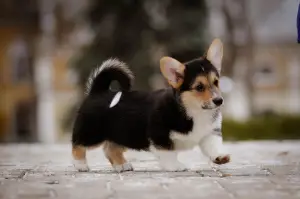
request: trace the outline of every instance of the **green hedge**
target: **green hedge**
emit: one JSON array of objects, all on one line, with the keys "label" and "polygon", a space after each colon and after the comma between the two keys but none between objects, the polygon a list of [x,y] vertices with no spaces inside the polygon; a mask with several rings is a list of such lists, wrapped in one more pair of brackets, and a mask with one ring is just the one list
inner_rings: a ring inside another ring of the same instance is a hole
[{"label": "green hedge", "polygon": [[275,139],[279,140],[288,139],[300,139],[300,116],[270,116],[268,117],[256,117],[245,122],[239,122],[223,119],[223,134],[224,140],[248,140]]}]

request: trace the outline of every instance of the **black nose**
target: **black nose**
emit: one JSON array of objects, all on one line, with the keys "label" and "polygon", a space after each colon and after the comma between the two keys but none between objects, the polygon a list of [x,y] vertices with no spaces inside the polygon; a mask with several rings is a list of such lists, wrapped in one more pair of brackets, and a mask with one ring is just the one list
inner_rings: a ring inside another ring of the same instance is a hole
[{"label": "black nose", "polygon": [[212,100],[214,104],[218,106],[222,105],[223,101],[223,98],[215,98]]}]

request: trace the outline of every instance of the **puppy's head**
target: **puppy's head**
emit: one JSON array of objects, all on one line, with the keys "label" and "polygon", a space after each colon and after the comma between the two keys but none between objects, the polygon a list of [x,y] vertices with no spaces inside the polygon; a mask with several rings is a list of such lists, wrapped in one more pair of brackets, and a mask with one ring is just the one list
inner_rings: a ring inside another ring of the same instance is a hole
[{"label": "puppy's head", "polygon": [[167,80],[170,85],[180,93],[180,96],[184,106],[195,108],[208,109],[215,109],[223,104],[223,99],[219,87],[219,79],[221,70],[221,66],[223,54],[223,44],[219,39],[215,39],[210,46],[207,52],[206,56],[191,61],[186,63],[182,63],[170,57],[163,57],[160,61],[160,65],[161,71],[163,75]]}]

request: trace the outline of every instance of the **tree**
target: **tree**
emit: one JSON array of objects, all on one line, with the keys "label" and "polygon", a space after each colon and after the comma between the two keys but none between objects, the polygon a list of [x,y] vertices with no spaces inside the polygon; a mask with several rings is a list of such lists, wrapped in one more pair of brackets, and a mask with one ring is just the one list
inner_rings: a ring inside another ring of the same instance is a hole
[{"label": "tree", "polygon": [[[237,54],[238,49],[243,49],[244,53],[246,56],[246,62],[245,83],[247,99],[249,100],[248,104],[248,108],[249,116],[254,116],[254,87],[253,83],[254,67],[255,63],[254,58],[254,48],[255,42],[252,27],[252,22],[250,18],[250,8],[249,3],[245,0],[224,0],[222,4],[221,9],[224,17],[227,36],[227,47],[229,51],[228,55],[224,62],[224,74],[233,77],[234,75],[233,73],[236,60],[238,53]],[[237,31],[242,32],[244,36],[244,41],[241,45],[236,42],[238,36],[236,34]]]},{"label": "tree", "polygon": [[203,38],[206,12],[205,1],[193,0],[182,1],[176,0],[167,1],[163,0],[93,0],[87,14],[87,19],[94,31],[95,37],[92,43],[83,49],[81,56],[74,60],[73,66],[80,76],[80,85],[83,86],[91,69],[109,57],[116,57],[128,63],[136,75],[136,88],[145,89],[150,88],[147,80],[155,70],[153,65],[157,66],[159,58],[154,56],[158,49],[162,49],[164,55],[169,55],[174,56],[183,61],[199,56],[203,51]]},{"label": "tree", "polygon": [[109,57],[117,57],[121,60],[126,62],[136,75],[134,89],[150,89],[149,78],[159,70],[159,59],[163,56],[172,56],[183,62],[200,56],[204,53],[204,48],[205,43],[203,37],[205,33],[206,9],[205,0],[188,0],[184,1],[178,0],[92,0],[90,8],[86,11],[86,18],[95,34],[93,41],[87,46],[83,48],[80,55],[74,59],[71,65],[79,75],[79,85],[83,90],[88,75],[93,68]]}]

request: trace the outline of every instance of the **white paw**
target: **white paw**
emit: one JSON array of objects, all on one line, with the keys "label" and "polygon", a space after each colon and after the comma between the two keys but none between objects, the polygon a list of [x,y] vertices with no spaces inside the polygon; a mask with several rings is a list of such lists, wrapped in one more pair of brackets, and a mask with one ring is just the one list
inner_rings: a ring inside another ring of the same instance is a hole
[{"label": "white paw", "polygon": [[221,165],[221,164],[225,164],[229,162],[230,162],[230,155],[228,154],[224,154],[220,155],[216,156],[218,157],[213,157],[210,159],[214,162],[213,163]]},{"label": "white paw", "polygon": [[161,166],[164,171],[178,172],[183,171],[187,171],[187,169],[185,165],[179,162],[172,162],[174,163],[170,162],[166,163],[164,162],[165,163],[161,163]]},{"label": "white paw", "polygon": [[118,173],[122,172],[127,171],[133,171],[133,167],[131,163],[125,162],[127,163],[125,163],[121,165],[115,165],[113,166],[116,172],[117,171]]},{"label": "white paw", "polygon": [[80,172],[85,172],[89,171],[89,168],[87,164],[86,160],[73,160],[73,164],[76,169]]}]

